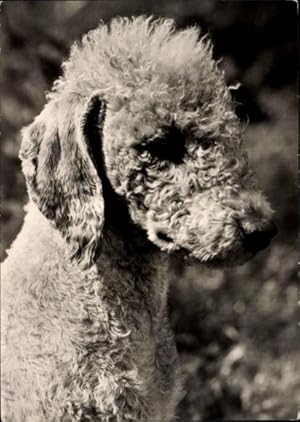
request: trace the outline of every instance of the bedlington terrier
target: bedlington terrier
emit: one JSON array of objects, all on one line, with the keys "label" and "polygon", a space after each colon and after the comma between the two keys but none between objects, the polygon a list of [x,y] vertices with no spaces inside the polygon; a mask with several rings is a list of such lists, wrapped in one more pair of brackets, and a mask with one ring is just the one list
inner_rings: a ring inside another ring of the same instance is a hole
[{"label": "bedlington terrier", "polygon": [[200,262],[215,265],[243,262],[268,245],[276,230],[271,220],[271,208],[258,189],[241,143],[243,128],[235,113],[230,91],[212,56],[212,45],[206,38],[200,38],[196,26],[176,31],[172,19],[136,18],[115,18],[108,26],[101,24],[73,47],[70,57],[63,65],[63,76],[56,81],[43,110],[24,131],[20,155],[30,198],[23,227],[12,247],[4,264],[2,293],[3,305],[2,397],[4,422],[110,421],[171,420],[182,393],[182,378],[174,341],[167,314],[168,270],[168,253],[175,252]]}]

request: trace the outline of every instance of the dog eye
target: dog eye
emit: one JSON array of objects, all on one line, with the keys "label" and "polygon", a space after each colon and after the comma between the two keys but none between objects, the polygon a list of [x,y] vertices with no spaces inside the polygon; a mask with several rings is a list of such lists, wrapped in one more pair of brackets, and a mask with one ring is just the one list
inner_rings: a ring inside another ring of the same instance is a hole
[{"label": "dog eye", "polygon": [[197,138],[197,143],[201,146],[202,150],[207,150],[213,146],[215,145],[215,144],[214,140],[208,138],[202,137],[204,138]]},{"label": "dog eye", "polygon": [[172,154],[171,149],[172,151],[172,145],[170,139],[169,140],[167,136],[160,136],[156,137],[148,143],[147,142],[146,147],[145,147],[150,154],[162,160],[167,160]]},{"label": "dog eye", "polygon": [[152,157],[162,161],[168,161],[173,163],[178,164],[182,163],[185,152],[185,141],[183,133],[176,127],[172,127],[167,130],[164,130],[162,134],[154,137],[153,139],[136,146],[136,148],[139,152],[148,151]]}]

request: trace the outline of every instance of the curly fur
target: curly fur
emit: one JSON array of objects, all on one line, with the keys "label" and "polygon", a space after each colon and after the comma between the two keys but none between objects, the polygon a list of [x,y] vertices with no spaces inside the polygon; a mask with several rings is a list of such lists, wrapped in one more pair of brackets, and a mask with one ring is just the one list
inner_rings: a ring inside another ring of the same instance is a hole
[{"label": "curly fur", "polygon": [[24,225],[12,247],[3,268],[3,382],[3,421],[11,422],[171,420],[182,392],[180,370],[174,342],[167,315],[168,267],[167,252],[180,251],[203,262],[218,263],[241,262],[253,255],[245,246],[239,231],[250,232],[262,228],[272,215],[270,207],[257,188],[241,142],[242,128],[235,114],[230,92],[212,56],[212,44],[194,27],[176,32],[172,19],[131,18],[114,19],[109,26],[101,25],[72,48],[70,59],[63,64],[63,75],[54,85],[45,108],[29,127],[24,129],[20,155],[30,198]]}]

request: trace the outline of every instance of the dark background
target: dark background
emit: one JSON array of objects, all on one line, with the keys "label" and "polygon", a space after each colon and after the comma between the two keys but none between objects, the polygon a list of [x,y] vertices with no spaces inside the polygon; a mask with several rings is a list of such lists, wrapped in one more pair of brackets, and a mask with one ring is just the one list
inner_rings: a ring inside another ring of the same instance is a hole
[{"label": "dark background", "polygon": [[2,214],[1,259],[21,227],[24,214],[23,207],[27,200],[24,180],[17,155],[20,144],[20,128],[31,122],[34,116],[40,112],[45,101],[44,91],[49,89],[59,74],[61,61],[67,57],[71,43],[85,32],[97,26],[99,19],[106,21],[117,15],[150,14],[173,17],[179,28],[196,23],[202,27],[202,34],[209,32],[215,46],[214,53],[216,58],[224,57],[222,62],[229,84],[240,80],[242,87],[233,93],[239,103],[237,110],[242,120],[250,120],[245,140],[251,161],[257,172],[263,189],[268,196],[275,210],[280,233],[267,251],[262,252],[248,264],[234,269],[214,270],[199,266],[185,268],[180,262],[173,260],[174,274],[170,292],[170,314],[186,379],[187,394],[178,408],[181,421],[232,418],[273,419],[296,417],[299,376],[296,312],[297,293],[296,276],[297,252],[296,246],[297,232],[297,98],[296,94],[297,18],[296,3],[291,1],[253,1],[173,0],[79,1],[5,1],[1,7],[1,115],[2,127],[1,148]]}]

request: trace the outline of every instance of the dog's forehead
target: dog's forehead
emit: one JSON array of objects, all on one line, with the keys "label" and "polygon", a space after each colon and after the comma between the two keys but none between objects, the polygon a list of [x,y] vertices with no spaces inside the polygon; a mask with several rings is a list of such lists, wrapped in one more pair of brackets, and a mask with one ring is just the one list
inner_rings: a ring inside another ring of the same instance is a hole
[{"label": "dog's forehead", "polygon": [[137,144],[158,134],[162,129],[174,124],[187,133],[191,130],[208,134],[215,131],[216,136],[225,137],[233,139],[238,137],[238,120],[233,110],[230,93],[224,82],[217,79],[208,84],[198,78],[195,67],[190,71],[181,72],[169,66],[163,69],[156,67],[152,69],[152,74],[143,74],[144,80],[140,81],[140,74],[136,79],[136,83],[132,83],[130,89],[127,85],[125,96],[117,98],[112,95],[111,104],[108,99],[108,108],[111,112],[110,121],[114,123],[110,125],[110,131],[118,130],[119,134],[115,142],[121,142],[127,145]]},{"label": "dog's forehead", "polygon": [[110,133],[110,141],[116,145],[130,147],[146,142],[151,142],[151,139],[169,132],[168,129],[175,126],[190,142],[194,139],[208,137],[227,145],[229,149],[239,148],[241,141],[241,129],[235,115],[229,118],[228,122],[226,122],[226,116],[218,122],[214,115],[210,118],[205,117],[200,107],[193,110],[182,107],[175,109],[161,102],[150,105],[144,104],[139,108],[128,109],[124,108],[113,114],[107,119],[106,133]]},{"label": "dog's forehead", "polygon": [[159,134],[162,130],[174,125],[186,135],[212,136],[225,142],[233,143],[241,137],[241,130],[240,123],[233,110],[226,110],[218,104],[213,104],[209,107],[202,105],[200,101],[197,103],[184,102],[180,96],[173,95],[171,103],[169,99],[163,98],[153,100],[153,97],[144,100],[143,105],[138,101],[132,103],[130,109],[127,113],[127,126],[130,137],[130,143],[138,143]]}]

